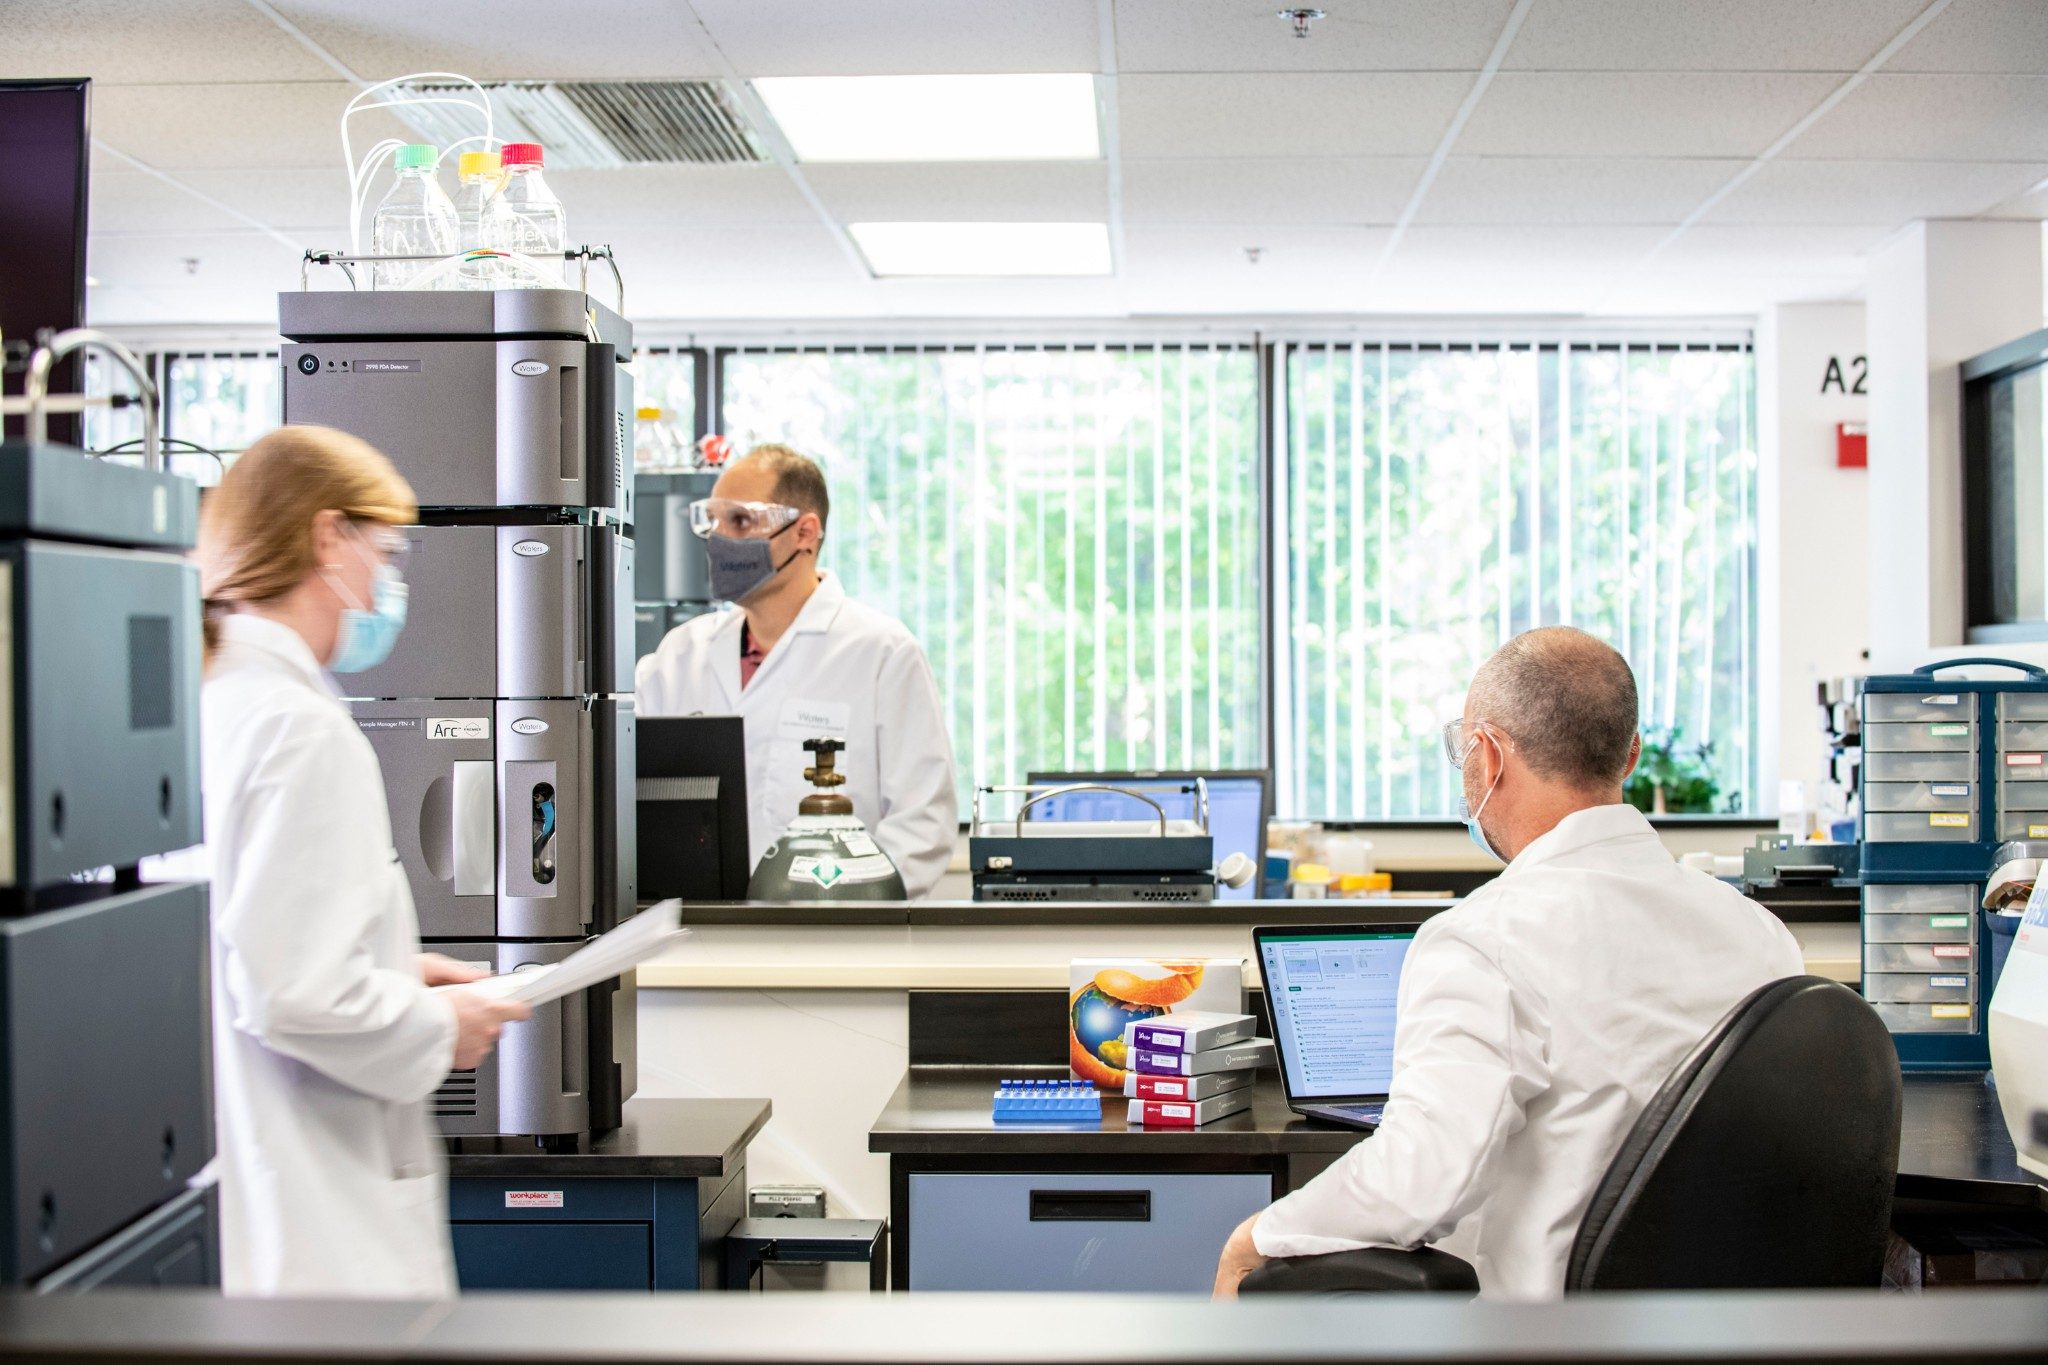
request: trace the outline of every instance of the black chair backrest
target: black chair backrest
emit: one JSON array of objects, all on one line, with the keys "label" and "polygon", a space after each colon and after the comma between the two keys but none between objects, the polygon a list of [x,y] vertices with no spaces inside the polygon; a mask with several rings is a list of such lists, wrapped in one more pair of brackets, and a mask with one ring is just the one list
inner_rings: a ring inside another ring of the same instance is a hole
[{"label": "black chair backrest", "polygon": [[1566,1291],[1626,1289],[1877,1287],[1881,1279],[1900,1135],[1901,1080],[1894,1044],[1873,1010],[1846,986],[1804,975],[1767,984],[1734,1007],[1653,1097],[1607,1170],[1579,1227],[1567,1269]]}]

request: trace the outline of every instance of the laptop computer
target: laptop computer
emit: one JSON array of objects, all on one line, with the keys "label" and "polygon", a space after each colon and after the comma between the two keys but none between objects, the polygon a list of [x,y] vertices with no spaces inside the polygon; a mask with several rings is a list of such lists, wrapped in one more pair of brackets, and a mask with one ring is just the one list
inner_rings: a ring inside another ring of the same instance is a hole
[{"label": "laptop computer", "polygon": [[1273,1023],[1273,1037],[1290,1110],[1303,1116],[1368,1130],[1378,1125],[1391,1083],[1397,995],[1403,963],[1419,926],[1414,924],[1256,928],[1254,942]]}]

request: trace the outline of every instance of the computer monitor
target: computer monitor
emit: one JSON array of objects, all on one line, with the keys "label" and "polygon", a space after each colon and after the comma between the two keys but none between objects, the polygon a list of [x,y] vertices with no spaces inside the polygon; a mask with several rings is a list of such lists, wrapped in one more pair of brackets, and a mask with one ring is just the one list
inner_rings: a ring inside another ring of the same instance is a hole
[{"label": "computer monitor", "polygon": [[[1194,819],[1197,811],[1192,782],[1199,776],[1206,782],[1210,822],[1217,862],[1239,851],[1252,858],[1259,875],[1236,890],[1218,885],[1216,897],[1226,900],[1250,900],[1258,898],[1266,847],[1266,827],[1270,817],[1268,774],[1257,769],[1201,772],[1033,772],[1026,779],[1033,785],[1100,783],[1138,792],[1159,803],[1169,819]],[[1031,820],[1123,820],[1147,818],[1150,809],[1114,793],[1087,791],[1057,795],[1040,802],[1029,811]]]},{"label": "computer monitor", "polygon": [[1391,1084],[1397,1000],[1402,970],[1419,925],[1396,924],[1257,929],[1254,936],[1283,1082],[1291,1108],[1384,1100]]},{"label": "computer monitor", "polygon": [[739,716],[693,716],[685,717],[640,717],[637,722],[637,823],[639,892],[646,899],[745,900],[751,873],[744,725]]}]

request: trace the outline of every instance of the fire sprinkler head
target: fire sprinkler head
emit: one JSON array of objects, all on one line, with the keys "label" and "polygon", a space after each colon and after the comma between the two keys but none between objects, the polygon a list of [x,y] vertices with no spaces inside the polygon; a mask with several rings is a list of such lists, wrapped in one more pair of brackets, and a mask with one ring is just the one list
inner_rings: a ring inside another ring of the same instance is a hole
[{"label": "fire sprinkler head", "polygon": [[1310,36],[1310,27],[1312,23],[1325,17],[1325,11],[1318,8],[1284,8],[1277,11],[1277,16],[1291,22],[1295,38],[1305,40]]}]

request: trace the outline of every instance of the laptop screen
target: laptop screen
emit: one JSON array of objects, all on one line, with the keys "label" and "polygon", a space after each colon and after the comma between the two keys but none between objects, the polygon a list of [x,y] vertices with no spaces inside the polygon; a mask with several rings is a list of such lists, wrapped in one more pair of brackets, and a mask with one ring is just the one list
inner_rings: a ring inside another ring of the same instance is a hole
[{"label": "laptop screen", "polygon": [[[1231,853],[1241,852],[1262,866],[1265,846],[1266,786],[1263,776],[1246,774],[1203,774],[1207,789],[1211,829],[1218,864]],[[1031,773],[1030,782],[1056,784],[1099,779],[1157,800],[1169,819],[1193,820],[1197,812],[1192,783],[1195,774],[1139,777],[1114,774],[1081,774]],[[1150,808],[1119,794],[1100,791],[1081,791],[1049,797],[1031,808],[1033,820],[1141,820],[1154,818]],[[1216,887],[1218,900],[1251,900],[1259,896],[1261,872],[1241,888]]]},{"label": "laptop screen", "polygon": [[1397,995],[1402,967],[1416,929],[1412,925],[1349,929],[1261,930],[1257,936],[1263,977],[1288,1093],[1295,1102],[1385,1096],[1391,1081]]}]

